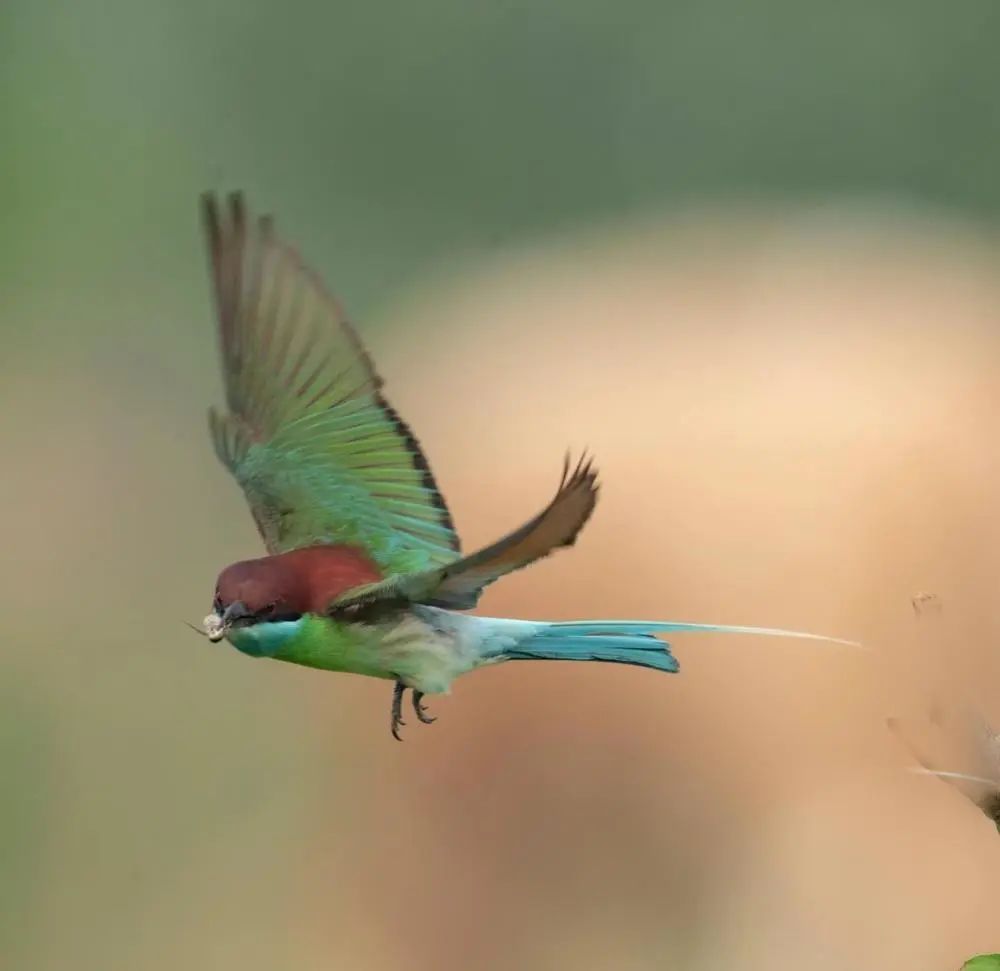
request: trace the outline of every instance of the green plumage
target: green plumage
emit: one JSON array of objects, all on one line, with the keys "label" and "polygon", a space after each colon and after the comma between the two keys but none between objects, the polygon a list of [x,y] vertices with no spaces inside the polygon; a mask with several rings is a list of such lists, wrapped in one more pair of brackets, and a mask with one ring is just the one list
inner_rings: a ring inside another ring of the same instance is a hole
[{"label": "green plumage", "polygon": [[275,236],[270,218],[248,219],[241,197],[233,195],[224,209],[209,195],[203,203],[217,308],[228,414],[209,412],[215,451],[243,488],[269,553],[279,553],[319,543],[346,543],[365,549],[386,575],[424,570],[455,559],[460,546],[444,501],[439,493],[417,439],[381,394],[382,381],[339,305],[293,248]]},{"label": "green plumage", "polygon": [[[362,547],[387,574],[416,572],[454,558],[453,531],[444,523],[420,472],[394,432],[388,418],[376,405],[365,403],[332,409],[321,415],[307,416],[282,428],[267,444],[251,444],[232,469],[268,535],[275,535],[275,553],[317,543],[344,543]],[[359,446],[352,436],[365,433],[369,435]]]},{"label": "green plumage", "polygon": [[256,657],[266,657],[310,667],[333,671],[361,674],[381,678],[393,678],[393,674],[386,670],[379,654],[380,634],[374,629],[355,624],[337,622],[325,617],[307,614],[298,620],[251,626],[232,630],[228,639],[243,653]]}]

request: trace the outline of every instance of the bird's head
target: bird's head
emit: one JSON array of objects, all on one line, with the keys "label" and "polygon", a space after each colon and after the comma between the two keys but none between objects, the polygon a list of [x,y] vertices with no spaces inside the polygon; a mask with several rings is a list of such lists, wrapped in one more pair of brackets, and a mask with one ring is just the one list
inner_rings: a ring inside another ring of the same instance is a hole
[{"label": "bird's head", "polygon": [[300,577],[276,556],[234,563],[222,571],[217,580],[212,612],[204,619],[204,630],[211,641],[219,641],[233,629],[248,627],[261,623],[295,620],[302,616],[304,599]]}]

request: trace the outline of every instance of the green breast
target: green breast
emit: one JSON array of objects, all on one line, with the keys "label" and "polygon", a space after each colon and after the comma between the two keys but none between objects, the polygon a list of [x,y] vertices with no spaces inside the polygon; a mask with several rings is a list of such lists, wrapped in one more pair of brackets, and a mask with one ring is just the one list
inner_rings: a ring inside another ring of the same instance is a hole
[{"label": "green breast", "polygon": [[325,617],[307,614],[295,621],[266,622],[232,630],[226,637],[241,652],[254,657],[267,657],[316,668],[361,674],[383,678],[394,677],[380,664],[379,649],[380,638],[376,630],[358,625],[335,622]]}]

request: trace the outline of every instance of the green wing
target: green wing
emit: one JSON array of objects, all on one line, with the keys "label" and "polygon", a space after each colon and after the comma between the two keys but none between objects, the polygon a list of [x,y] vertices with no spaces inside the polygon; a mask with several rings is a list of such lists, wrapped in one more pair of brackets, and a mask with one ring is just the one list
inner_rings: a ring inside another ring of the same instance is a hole
[{"label": "green wing", "polygon": [[249,219],[241,195],[231,195],[223,207],[211,194],[203,196],[202,207],[215,299],[228,413],[210,412],[210,428],[216,452],[241,485],[268,552],[277,553],[317,543],[349,543],[362,547],[387,574],[423,570],[454,559],[460,547],[451,519],[416,438],[380,393],[382,382],[357,335],[316,274],[303,264],[297,252],[276,236],[270,218]]}]

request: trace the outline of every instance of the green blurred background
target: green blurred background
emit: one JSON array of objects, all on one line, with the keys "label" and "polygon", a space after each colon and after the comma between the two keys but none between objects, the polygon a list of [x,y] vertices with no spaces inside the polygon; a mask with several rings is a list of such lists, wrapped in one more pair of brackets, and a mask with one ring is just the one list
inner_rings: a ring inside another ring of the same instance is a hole
[{"label": "green blurred background", "polygon": [[[948,789],[907,777],[880,720],[950,678],[958,695],[994,676],[995,510],[996,217],[1000,214],[1000,10],[995,3],[596,2],[592,0],[384,3],[7,0],[0,8],[0,314],[6,556],[0,566],[6,620],[0,658],[0,966],[21,969],[718,968],[958,967],[963,956],[998,945],[996,833]],[[218,568],[259,548],[247,511],[208,447],[203,412],[219,391],[195,195],[206,188],[241,188],[292,237],[343,298],[382,365],[393,400],[420,432],[469,547],[518,522],[547,496],[565,444],[593,445],[608,481],[595,523],[577,549],[490,593],[485,610],[527,616],[632,615],[805,627],[874,641],[875,659],[782,644],[712,639],[680,646],[686,674],[669,682],[626,669],[514,666],[469,679],[399,746],[387,737],[385,685],[262,664],[207,645],[180,625],[204,615]],[[915,630],[910,593],[947,590],[945,613]]]}]

